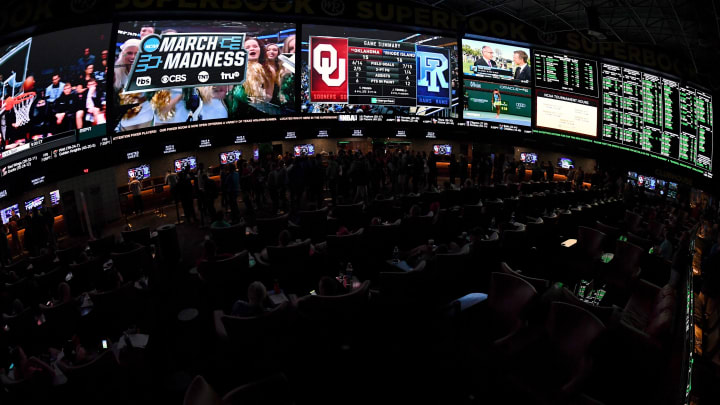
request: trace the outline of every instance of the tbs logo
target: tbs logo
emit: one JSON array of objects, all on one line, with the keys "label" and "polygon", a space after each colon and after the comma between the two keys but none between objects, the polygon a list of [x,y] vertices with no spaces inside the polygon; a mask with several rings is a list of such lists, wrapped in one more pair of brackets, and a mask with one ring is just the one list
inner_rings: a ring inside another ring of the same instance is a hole
[{"label": "tbs logo", "polygon": [[209,76],[208,72],[204,71],[202,71],[198,73],[198,80],[199,82],[204,83],[208,81],[210,76]]},{"label": "tbs logo", "polygon": [[149,76],[141,76],[136,78],[136,85],[139,86],[149,86],[151,83],[151,77]]},{"label": "tbs logo", "polygon": [[236,71],[235,72],[229,73],[222,72],[220,73],[222,81],[223,80],[232,80],[237,78],[240,76],[240,72]]},{"label": "tbs logo", "polygon": [[174,83],[185,82],[186,80],[186,75],[184,74],[178,74],[174,75],[163,75],[161,78],[161,82],[164,84],[169,83],[167,82]]}]

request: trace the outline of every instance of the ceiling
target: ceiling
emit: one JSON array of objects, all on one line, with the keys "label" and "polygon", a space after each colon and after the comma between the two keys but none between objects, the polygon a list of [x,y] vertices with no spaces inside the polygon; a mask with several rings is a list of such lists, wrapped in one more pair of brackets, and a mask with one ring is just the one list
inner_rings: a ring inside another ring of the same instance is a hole
[{"label": "ceiling", "polygon": [[[720,60],[720,0],[506,0],[414,0],[418,3],[459,12],[465,17],[492,10],[503,13],[545,33],[576,31],[582,35],[597,41],[588,35],[588,28],[592,26],[607,37],[604,41],[617,42],[655,48],[667,48],[666,52],[692,64],[688,69],[698,73],[699,82],[720,91],[720,77],[717,73],[717,65]],[[596,18],[588,18],[588,10]]]}]

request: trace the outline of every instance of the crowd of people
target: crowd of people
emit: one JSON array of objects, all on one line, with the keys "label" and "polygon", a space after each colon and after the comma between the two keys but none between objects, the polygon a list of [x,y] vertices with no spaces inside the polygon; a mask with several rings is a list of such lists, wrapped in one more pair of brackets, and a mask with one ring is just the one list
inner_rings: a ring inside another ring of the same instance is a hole
[{"label": "crowd of people", "polygon": [[[49,207],[43,205],[40,207],[35,207],[21,219],[17,212],[13,212],[7,224],[0,225],[0,263],[5,264],[12,262],[12,251],[16,254],[20,255],[26,250],[33,256],[38,256],[41,252],[55,249],[57,241],[54,229],[55,219],[55,215]],[[24,227],[24,237],[21,239],[18,231]]]}]

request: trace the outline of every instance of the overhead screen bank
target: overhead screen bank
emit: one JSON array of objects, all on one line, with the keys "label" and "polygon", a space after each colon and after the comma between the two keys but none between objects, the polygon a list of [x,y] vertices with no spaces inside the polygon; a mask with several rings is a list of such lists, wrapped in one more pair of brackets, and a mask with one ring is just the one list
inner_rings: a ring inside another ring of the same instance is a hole
[{"label": "overhead screen bank", "polygon": [[467,143],[537,141],[537,145],[560,143],[624,157],[636,156],[682,175],[713,178],[713,108],[711,92],[686,81],[644,68],[545,47],[469,35],[441,35],[419,32],[242,19],[238,20],[138,20],[79,27],[30,37],[5,45],[0,53],[0,77],[2,84],[0,163],[2,206],[13,204],[12,197],[46,183],[96,169],[175,152],[191,152],[203,148],[285,140],[319,138],[445,138]]}]

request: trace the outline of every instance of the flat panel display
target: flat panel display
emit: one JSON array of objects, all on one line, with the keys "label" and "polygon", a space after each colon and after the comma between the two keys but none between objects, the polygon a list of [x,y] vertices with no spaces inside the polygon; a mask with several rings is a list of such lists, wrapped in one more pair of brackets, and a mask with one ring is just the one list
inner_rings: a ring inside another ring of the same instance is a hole
[{"label": "flat panel display", "polygon": [[329,26],[303,25],[301,93],[303,113],[326,113],[427,116],[457,118],[458,58],[457,43],[455,39],[424,34]]},{"label": "flat panel display", "polygon": [[60,202],[60,194],[59,190],[54,190],[49,193],[50,196],[51,206],[55,206],[59,204]]},{"label": "flat panel display", "polygon": [[564,157],[559,157],[558,160],[557,166],[561,168],[567,169],[574,168],[574,162],[572,159]]},{"label": "flat panel display", "polygon": [[713,116],[712,95],[689,85],[680,85],[677,81],[635,69],[609,64],[602,64],[602,141],[635,151],[647,152],[656,157],[702,173],[707,177],[712,177],[712,153]]},{"label": "flat panel display", "polygon": [[463,58],[463,75],[471,77],[487,80],[523,85],[531,85],[533,73],[530,64],[530,49],[525,47],[498,43],[490,41],[464,38],[462,42]]},{"label": "flat panel display", "polygon": [[315,149],[314,144],[303,144],[301,145],[295,145],[293,149],[294,151],[294,156],[313,156],[315,153]]},{"label": "flat panel display", "polygon": [[233,163],[240,160],[242,154],[240,150],[236,150],[232,151],[219,153],[219,160],[221,165],[230,164],[228,163]]},{"label": "flat panel display", "polygon": [[597,78],[597,62],[591,60],[550,51],[541,50],[534,52],[535,83],[537,88],[536,93],[536,127],[560,131],[562,133],[577,134],[596,137],[598,125],[598,108],[599,104]]},{"label": "flat panel display", "polygon": [[43,196],[39,196],[27,201],[24,202],[25,211],[28,212],[32,211],[33,208],[41,207],[44,201],[45,197]]},{"label": "flat panel display", "polygon": [[116,133],[143,128],[212,120],[225,120],[282,115],[295,113],[295,24],[274,22],[201,21],[141,21],[123,22],[119,24],[115,52],[116,56],[114,88],[119,97],[111,124]]},{"label": "flat panel display", "polygon": [[435,144],[437,145],[433,145],[433,153],[436,155],[446,155],[448,156],[452,154],[452,146],[447,144]]},{"label": "flat panel display", "polygon": [[128,180],[135,178],[138,180],[143,180],[149,178],[151,174],[149,165],[143,165],[128,169]]},{"label": "flat panel display", "polygon": [[531,89],[526,87],[467,79],[464,81],[465,87],[465,97],[466,103],[463,115],[464,119],[485,121],[489,123],[491,129],[514,129],[522,127],[531,127],[532,106]]},{"label": "flat panel display", "polygon": [[0,49],[0,83],[3,87],[0,102],[0,159],[12,157],[19,159],[29,154],[74,143],[78,140],[105,135],[106,83],[109,39],[111,30],[111,24],[101,24],[69,29],[29,38],[19,43]]},{"label": "flat panel display", "polygon": [[14,204],[10,206],[1,210],[0,211],[0,217],[2,220],[3,224],[7,224],[10,220],[14,213],[19,215],[19,206],[18,204]]},{"label": "flat panel display", "polygon": [[538,159],[538,158],[537,154],[533,153],[526,153],[524,152],[520,154],[520,159],[522,162],[529,163],[536,163]]},{"label": "flat panel display", "polygon": [[195,156],[189,156],[184,158],[178,159],[174,161],[174,172],[178,173],[188,168],[192,170],[196,169],[197,165],[196,158]]}]

